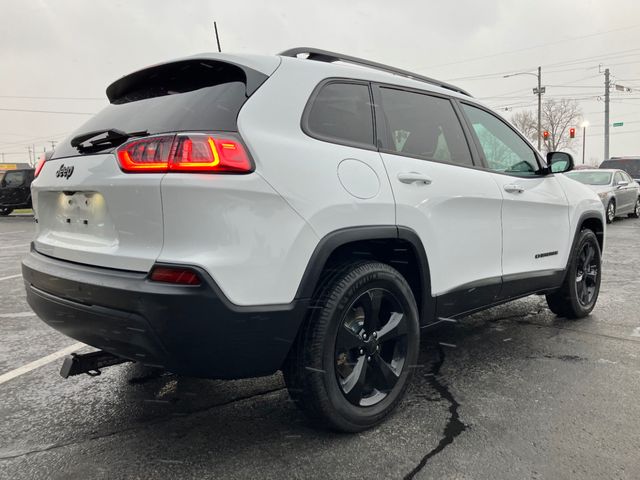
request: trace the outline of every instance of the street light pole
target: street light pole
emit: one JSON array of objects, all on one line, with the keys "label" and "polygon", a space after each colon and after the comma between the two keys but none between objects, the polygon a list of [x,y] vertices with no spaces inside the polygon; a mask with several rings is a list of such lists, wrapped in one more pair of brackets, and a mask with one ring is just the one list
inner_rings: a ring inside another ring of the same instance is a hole
[{"label": "street light pole", "polygon": [[589,122],[588,121],[584,121],[581,126],[583,127],[583,136],[582,141],[583,139],[582,146],[582,163],[584,166],[585,162],[585,154],[586,134],[586,129],[589,124]]},{"label": "street light pole", "polygon": [[508,78],[513,76],[522,75],[532,75],[537,77],[537,88],[534,88],[533,91],[538,97],[537,127],[537,143],[538,151],[541,151],[542,131],[541,118],[542,100],[542,96],[545,91],[545,87],[542,87],[541,76],[541,66],[539,66],[537,70],[537,74],[530,72],[521,72],[505,75],[504,74],[503,78]]}]

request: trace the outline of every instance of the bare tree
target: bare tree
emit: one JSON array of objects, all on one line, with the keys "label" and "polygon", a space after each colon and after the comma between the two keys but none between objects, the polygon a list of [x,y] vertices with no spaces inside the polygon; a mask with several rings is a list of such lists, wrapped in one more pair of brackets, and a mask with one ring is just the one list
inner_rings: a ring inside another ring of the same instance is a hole
[{"label": "bare tree", "polygon": [[511,121],[522,134],[529,139],[532,143],[536,144],[538,131],[537,126],[537,118],[533,111],[529,110],[523,110],[516,113],[511,117]]},{"label": "bare tree", "polygon": [[[542,130],[550,132],[548,140],[543,142],[542,147],[544,153],[551,151],[557,151],[571,148],[574,142],[574,139],[569,138],[569,129],[573,127],[577,128],[581,121],[582,113],[577,101],[570,99],[562,99],[560,100],[550,99],[544,101],[542,107]],[[512,116],[511,121],[532,143],[537,144],[537,113],[531,110],[525,110],[516,113]]]},{"label": "bare tree", "polygon": [[557,151],[570,148],[575,141],[569,137],[569,131],[570,127],[577,127],[581,120],[582,116],[582,112],[576,100],[566,99],[562,99],[558,101],[552,99],[543,102],[542,114],[544,130],[549,131],[549,139],[544,143],[545,151]]}]

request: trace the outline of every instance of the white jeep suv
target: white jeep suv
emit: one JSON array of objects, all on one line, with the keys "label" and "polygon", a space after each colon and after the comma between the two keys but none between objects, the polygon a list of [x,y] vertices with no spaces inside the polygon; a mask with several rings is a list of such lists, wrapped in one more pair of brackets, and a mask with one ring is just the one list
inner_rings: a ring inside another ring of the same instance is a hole
[{"label": "white jeep suv", "polygon": [[358,431],[379,423],[400,401],[418,357],[421,328],[532,294],[545,294],[552,312],[570,318],[584,317],[594,308],[599,292],[605,221],[601,200],[585,186],[558,174],[573,167],[569,154],[552,152],[545,160],[515,128],[457,87],[402,70],[330,52],[305,48],[270,56],[204,54],[146,68],[119,79],[106,89],[110,104],[57,147],[52,158],[40,165],[32,189],[38,232],[22,268],[29,303],[38,316],[55,329],[119,358],[157,366],[182,375],[228,379],[269,375],[281,369],[292,397],[308,415],[333,429]]}]

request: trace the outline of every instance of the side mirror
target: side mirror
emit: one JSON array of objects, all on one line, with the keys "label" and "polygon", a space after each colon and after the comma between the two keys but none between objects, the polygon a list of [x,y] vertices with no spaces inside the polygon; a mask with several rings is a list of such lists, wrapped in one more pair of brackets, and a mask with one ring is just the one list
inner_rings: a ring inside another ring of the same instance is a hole
[{"label": "side mirror", "polygon": [[546,157],[549,168],[550,173],[562,173],[570,171],[574,168],[574,162],[573,158],[569,153],[563,152],[549,152]]},{"label": "side mirror", "polygon": [[617,182],[617,187],[620,188],[625,187],[629,185],[629,182],[627,181],[622,180]]}]

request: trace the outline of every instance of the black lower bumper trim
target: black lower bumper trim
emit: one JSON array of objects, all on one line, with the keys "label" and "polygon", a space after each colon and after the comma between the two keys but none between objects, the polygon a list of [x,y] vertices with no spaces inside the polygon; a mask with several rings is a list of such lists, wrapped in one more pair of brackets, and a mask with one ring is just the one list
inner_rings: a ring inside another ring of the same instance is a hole
[{"label": "black lower bumper trim", "polygon": [[164,368],[179,374],[209,378],[245,378],[272,374],[280,368],[294,340],[307,308],[308,300],[299,300],[284,306],[242,307],[232,305],[205,271],[197,269],[205,282],[199,286],[179,286],[149,281],[143,273],[121,271],[75,264],[50,258],[33,251],[24,259],[22,267],[28,302],[38,316],[53,328],[73,338],[117,356],[145,364]]}]

